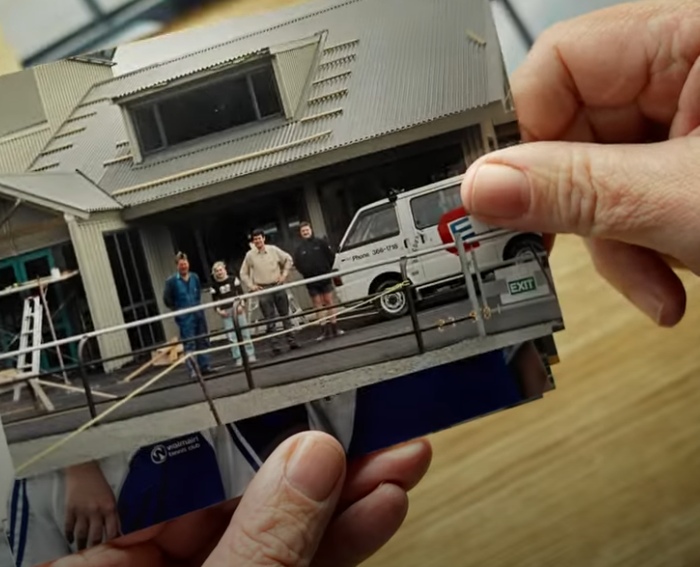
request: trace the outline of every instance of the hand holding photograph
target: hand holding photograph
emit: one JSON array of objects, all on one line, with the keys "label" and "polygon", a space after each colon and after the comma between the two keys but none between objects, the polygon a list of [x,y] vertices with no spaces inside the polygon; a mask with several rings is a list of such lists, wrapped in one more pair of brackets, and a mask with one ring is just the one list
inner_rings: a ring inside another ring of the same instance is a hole
[{"label": "hand holding photograph", "polygon": [[0,411],[13,482],[6,483],[6,533],[17,567],[34,566],[241,496],[261,465],[284,440],[301,431],[324,431],[339,440],[350,460],[538,398],[554,387],[550,366],[558,360],[553,336],[564,325],[542,236],[488,226],[464,212],[459,189],[466,168],[486,152],[521,142],[499,41],[488,0],[314,0],[275,12],[233,19],[116,48],[112,53],[85,54],[0,77]]}]

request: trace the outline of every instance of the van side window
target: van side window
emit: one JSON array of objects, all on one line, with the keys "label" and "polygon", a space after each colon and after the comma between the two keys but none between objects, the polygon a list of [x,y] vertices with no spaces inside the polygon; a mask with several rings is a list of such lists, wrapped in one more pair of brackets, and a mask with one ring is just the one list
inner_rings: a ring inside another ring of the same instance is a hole
[{"label": "van side window", "polygon": [[399,234],[399,226],[394,204],[389,204],[365,211],[359,215],[353,225],[343,246],[344,251],[345,250],[373,242],[396,236]]},{"label": "van side window", "polygon": [[437,191],[436,191],[411,199],[411,208],[414,219],[415,227],[420,230],[432,227],[437,225],[444,214],[462,206],[460,191],[460,186],[456,185]]}]

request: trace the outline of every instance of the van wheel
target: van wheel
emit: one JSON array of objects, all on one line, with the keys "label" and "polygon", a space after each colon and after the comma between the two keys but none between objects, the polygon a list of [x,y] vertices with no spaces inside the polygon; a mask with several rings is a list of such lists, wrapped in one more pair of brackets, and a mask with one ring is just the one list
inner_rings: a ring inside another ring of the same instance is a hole
[{"label": "van wheel", "polygon": [[508,243],[504,252],[504,260],[521,259],[528,260],[532,259],[532,252],[536,253],[538,256],[546,251],[542,239],[535,235],[518,236]]},{"label": "van wheel", "polygon": [[[381,316],[387,319],[391,319],[403,316],[408,312],[408,299],[406,290],[402,288],[387,294],[380,296],[377,301],[378,308]],[[401,283],[400,280],[391,278],[383,281],[376,288],[375,293],[381,293],[388,289],[396,286]]]}]

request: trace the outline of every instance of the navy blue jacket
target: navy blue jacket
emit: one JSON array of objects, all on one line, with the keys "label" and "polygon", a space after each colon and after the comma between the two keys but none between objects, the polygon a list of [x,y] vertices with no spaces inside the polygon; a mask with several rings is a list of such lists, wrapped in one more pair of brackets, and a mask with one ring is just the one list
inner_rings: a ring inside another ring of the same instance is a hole
[{"label": "navy blue jacket", "polygon": [[[201,295],[202,289],[200,280],[196,273],[190,272],[188,281],[183,280],[179,273],[176,273],[166,280],[163,298],[165,305],[172,310],[178,310],[201,305]],[[202,311],[197,313],[177,316],[174,320],[181,321],[192,316],[204,316]]]}]

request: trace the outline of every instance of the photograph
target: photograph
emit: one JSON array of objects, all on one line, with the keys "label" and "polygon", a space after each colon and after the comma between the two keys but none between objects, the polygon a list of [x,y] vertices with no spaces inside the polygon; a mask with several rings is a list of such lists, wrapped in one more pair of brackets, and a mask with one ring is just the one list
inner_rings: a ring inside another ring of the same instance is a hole
[{"label": "photograph", "polygon": [[120,454],[15,481],[7,504],[7,536],[18,567],[33,567],[79,551],[242,496],[248,483],[275,448],[288,438],[302,431],[314,430],[329,433],[339,441],[351,461],[383,449],[537,399],[553,388],[549,362],[553,354],[546,341],[533,341],[365,387],[352,391],[143,447],[129,453]]},{"label": "photograph", "polygon": [[[547,337],[565,328],[542,235],[504,230],[467,215],[459,193],[465,170],[480,156],[521,141],[497,30],[488,0],[319,0],[247,17],[230,19],[33,67],[0,77],[0,417],[17,478],[34,476],[244,420]],[[524,393],[536,388],[529,377],[518,386]],[[515,350],[514,360],[528,359],[528,352]]]}]

